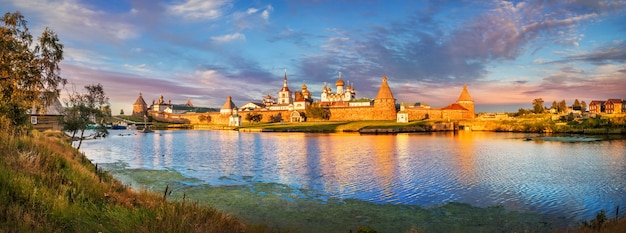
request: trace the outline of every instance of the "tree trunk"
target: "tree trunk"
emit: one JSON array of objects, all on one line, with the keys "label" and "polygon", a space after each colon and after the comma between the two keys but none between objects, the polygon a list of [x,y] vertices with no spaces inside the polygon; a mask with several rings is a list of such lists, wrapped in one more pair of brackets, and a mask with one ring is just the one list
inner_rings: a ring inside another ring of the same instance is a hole
[{"label": "tree trunk", "polygon": [[81,132],[79,140],[79,143],[77,147],[77,150],[79,150],[83,140],[83,136],[85,129],[82,129]]}]

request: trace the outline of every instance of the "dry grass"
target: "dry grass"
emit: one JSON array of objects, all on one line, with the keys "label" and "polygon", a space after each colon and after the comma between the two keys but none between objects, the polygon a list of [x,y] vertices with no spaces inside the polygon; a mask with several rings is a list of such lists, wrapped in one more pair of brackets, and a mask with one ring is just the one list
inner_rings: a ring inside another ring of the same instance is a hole
[{"label": "dry grass", "polygon": [[203,207],[191,203],[165,201],[162,195],[146,192],[135,192],[112,178],[109,174],[97,169],[87,158],[69,145],[67,136],[61,133],[48,132],[42,133],[34,131],[28,136],[12,136],[5,130],[0,130],[0,232],[157,232],[264,232],[269,230],[262,226],[248,227],[237,219],[217,211],[210,207]]}]

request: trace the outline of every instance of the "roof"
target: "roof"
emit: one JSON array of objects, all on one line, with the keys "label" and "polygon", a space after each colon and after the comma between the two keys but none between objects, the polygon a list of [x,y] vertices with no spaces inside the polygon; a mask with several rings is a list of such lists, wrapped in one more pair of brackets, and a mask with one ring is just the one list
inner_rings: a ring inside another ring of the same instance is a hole
[{"label": "roof", "polygon": [[193,105],[190,100],[189,98],[188,98],[185,104],[186,106],[193,107]]},{"label": "roof", "polygon": [[58,98],[55,98],[51,100],[52,102],[44,109],[38,109],[34,107],[28,110],[32,113],[29,115],[40,115],[57,116],[64,115],[65,111],[65,109]]},{"label": "roof", "polygon": [[226,101],[224,105],[220,108],[223,109],[230,109],[237,108],[235,104],[232,101],[232,100],[231,96],[228,96]]},{"label": "roof", "polygon": [[468,91],[467,92],[467,88],[466,84],[464,84],[462,92],[457,101],[457,102],[464,101],[473,101]]},{"label": "roof", "polygon": [[351,100],[348,102],[371,102],[372,100],[365,98],[360,98],[362,99],[357,99]]},{"label": "roof", "polygon": [[287,82],[286,72],[285,70],[284,81],[283,86],[280,91],[290,91],[288,87]]},{"label": "roof", "polygon": [[186,105],[182,105],[177,104],[169,106],[170,109],[175,110],[184,110],[189,111],[194,109],[196,108]]},{"label": "roof", "polygon": [[337,86],[345,86],[345,84],[341,77],[339,77],[335,84]]},{"label": "roof", "polygon": [[387,82],[387,80],[386,76],[383,76],[381,85],[377,95],[375,99],[395,99],[393,95]]},{"label": "roof", "polygon": [[467,110],[467,109],[459,104],[455,103],[451,104],[441,109],[446,110]]},{"label": "roof", "polygon": [[142,93],[140,92],[138,97],[134,104],[135,105],[141,105],[145,106],[147,105],[143,98],[142,97]]},{"label": "roof", "polygon": [[217,110],[212,108],[202,107],[195,107],[193,108],[188,112],[202,113],[211,112],[216,112]]},{"label": "roof", "polygon": [[430,105],[426,103],[418,102],[413,103],[405,104],[405,106],[412,107],[430,107]]},{"label": "roof", "polygon": [[297,91],[295,91],[294,94],[295,98],[293,99],[296,101],[304,101],[304,97],[302,93],[303,92]]},{"label": "roof", "polygon": [[622,103],[623,101],[623,99],[609,99],[605,102],[610,102],[614,104],[617,103]]},{"label": "roof", "polygon": [[602,105],[606,102],[605,101],[599,100],[593,100],[588,104],[590,105],[595,104]]}]

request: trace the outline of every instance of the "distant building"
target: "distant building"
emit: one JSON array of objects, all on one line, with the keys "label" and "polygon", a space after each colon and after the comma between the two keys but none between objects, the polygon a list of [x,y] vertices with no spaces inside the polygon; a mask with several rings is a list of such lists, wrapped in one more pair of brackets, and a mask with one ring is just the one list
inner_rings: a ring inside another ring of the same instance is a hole
[{"label": "distant building", "polygon": [[285,71],[283,82],[283,86],[279,92],[278,93],[278,104],[283,105],[288,105],[293,103],[293,97],[291,92],[289,88],[287,83],[286,70]]},{"label": "distant building", "polygon": [[277,111],[282,110],[293,110],[293,101],[294,101],[292,93],[288,86],[287,82],[286,69],[285,72],[283,80],[283,86],[278,92],[278,96],[277,101],[278,102],[274,103],[272,98],[268,94],[267,99],[268,103],[265,107],[269,110],[273,110]]},{"label": "distant building", "polygon": [[403,102],[400,106],[400,110],[397,114],[397,120],[395,120],[399,123],[408,123],[409,121],[409,116],[405,106]]},{"label": "distant building", "polygon": [[348,85],[344,82],[341,76],[341,72],[339,72],[339,76],[335,84],[337,92],[333,93],[331,88],[325,83],[322,89],[320,102],[326,106],[336,106],[340,105],[347,106],[349,101],[355,100],[356,92],[353,87],[353,86],[348,83]]},{"label": "distant building", "polygon": [[220,110],[220,114],[223,115],[229,115],[228,120],[228,125],[231,126],[241,126],[241,117],[238,113],[238,110],[236,106],[233,102],[231,96],[228,96],[226,101],[225,103]]},{"label": "distant building", "polygon": [[597,100],[593,100],[589,103],[588,108],[590,113],[601,113],[605,112],[605,101]]},{"label": "distant building", "polygon": [[467,89],[467,88],[466,84],[464,84],[462,92],[457,101],[457,104],[461,105],[461,106],[469,111],[467,118],[473,119],[475,115],[474,104],[474,102],[469,93]]},{"label": "distant building", "polygon": [[304,83],[301,87],[301,91],[295,91],[294,96],[295,96],[293,106],[294,106],[294,110],[304,110],[313,102],[312,95],[308,90],[308,87]]},{"label": "distant building", "polygon": [[411,105],[410,104],[408,108],[405,104],[404,108],[405,110],[399,112],[406,112],[408,115],[408,120],[440,119],[443,120],[451,120],[474,119],[475,115],[474,108],[474,102],[469,93],[465,84],[461,93],[459,97],[456,102],[442,108],[431,108],[429,105],[421,103]]},{"label": "distant building", "polygon": [[65,110],[58,98],[55,98],[51,104],[44,109],[38,109],[34,107],[27,110],[27,113],[30,117],[30,122],[34,129],[41,131],[50,130],[62,130],[63,128],[61,124],[61,121],[65,114]]},{"label": "distant building", "polygon": [[184,114],[188,112],[198,112],[198,110],[201,110],[205,108],[200,108],[194,107],[189,98],[188,98],[185,104],[179,105],[181,104],[170,104],[165,108],[164,112],[172,114]]},{"label": "distant building", "polygon": [[[374,99],[367,98],[355,99],[356,92],[351,83],[344,81],[340,73],[335,83],[336,89],[335,93],[326,83],[323,87],[319,104],[327,114],[329,121],[389,120],[395,120],[399,122],[409,122],[413,120],[435,119],[455,121],[475,118],[474,102],[469,93],[465,84],[456,102],[442,108],[433,108],[424,103],[402,104],[399,112],[397,105],[386,76],[382,77],[380,87]],[[261,121],[276,122],[277,117],[292,122],[301,122],[307,120],[306,110],[313,102],[312,94],[308,89],[307,85],[303,84],[301,90],[291,91],[288,85],[287,78],[285,71],[282,85],[275,98],[269,94],[263,97],[260,102],[249,102],[237,108],[230,95],[219,111],[205,112],[199,108],[195,108],[189,99],[184,105],[173,105],[171,101],[165,102],[162,95],[147,108],[150,116],[163,121],[181,123],[207,123],[235,125],[241,124],[239,112],[247,112],[254,111],[262,116]],[[141,112],[145,102],[140,94],[133,109]]]},{"label": "distant building", "polygon": [[624,111],[622,109],[624,100],[622,99],[608,99],[605,103],[605,112],[609,114],[613,114],[621,113]]},{"label": "distant building", "polygon": [[152,105],[150,106],[150,110],[153,111],[160,113],[166,112],[165,111],[165,109],[171,106],[171,100],[170,100],[166,103],[164,100],[163,94],[162,96],[161,94],[157,102],[153,101]]},{"label": "distant building", "polygon": [[228,96],[226,101],[220,110],[220,114],[227,115],[232,115],[232,114],[237,112],[237,108],[235,104],[233,102],[231,96]]},{"label": "distant building", "polygon": [[142,96],[142,93],[140,92],[138,97],[136,101],[134,102],[133,107],[133,111],[131,115],[134,116],[142,117],[147,114],[148,107]]},{"label": "distant building", "polygon": [[239,110],[240,112],[245,111],[250,111],[257,110],[257,109],[261,110],[265,108],[265,104],[257,102],[249,102],[239,107]]}]

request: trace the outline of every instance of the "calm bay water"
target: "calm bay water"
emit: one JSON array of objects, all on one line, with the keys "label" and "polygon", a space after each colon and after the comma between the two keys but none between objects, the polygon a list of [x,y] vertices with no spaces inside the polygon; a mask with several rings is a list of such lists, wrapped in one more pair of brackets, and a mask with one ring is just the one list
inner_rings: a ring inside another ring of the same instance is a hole
[{"label": "calm bay water", "polygon": [[259,182],[282,184],[319,193],[322,197],[345,199],[352,198],[380,204],[402,204],[432,206],[450,202],[459,202],[481,207],[500,205],[509,210],[538,213],[563,224],[570,225],[593,218],[601,210],[606,210],[609,216],[614,215],[616,206],[626,207],[626,140],[617,140],[586,142],[567,142],[540,140],[525,141],[526,134],[467,132],[449,133],[384,135],[280,133],[241,133],[233,131],[159,131],[149,134],[138,134],[128,131],[112,131],[112,135],[106,139],[85,141],[82,149],[94,163],[103,164],[111,163],[122,164],[124,169],[170,170],[213,186],[247,184]]}]

